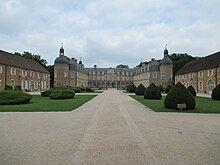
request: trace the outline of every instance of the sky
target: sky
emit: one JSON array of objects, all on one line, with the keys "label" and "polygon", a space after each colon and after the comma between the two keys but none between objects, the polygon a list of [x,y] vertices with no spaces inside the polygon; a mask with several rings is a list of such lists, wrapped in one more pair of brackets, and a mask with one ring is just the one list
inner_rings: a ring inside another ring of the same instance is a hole
[{"label": "sky", "polygon": [[168,46],[169,54],[176,53],[187,53],[193,56],[207,56],[220,50],[220,22],[219,20],[220,12],[219,8],[220,4],[220,0],[52,0],[0,0],[0,49],[9,52],[22,52],[26,51],[39,55],[51,65],[54,63],[55,58],[59,56],[59,50],[62,42],[63,43],[66,56],[80,59],[80,56],[86,68],[95,65],[99,67],[114,67],[119,64],[125,64],[132,68],[139,64],[141,60],[148,61],[152,58],[159,59],[163,59],[163,53],[166,43]]}]

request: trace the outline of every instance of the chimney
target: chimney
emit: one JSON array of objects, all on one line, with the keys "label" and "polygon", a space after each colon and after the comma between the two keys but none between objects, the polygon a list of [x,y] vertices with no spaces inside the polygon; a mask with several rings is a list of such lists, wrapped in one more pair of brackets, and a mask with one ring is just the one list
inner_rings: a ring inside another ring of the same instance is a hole
[{"label": "chimney", "polygon": [[94,65],[95,70],[97,67],[97,65]]}]

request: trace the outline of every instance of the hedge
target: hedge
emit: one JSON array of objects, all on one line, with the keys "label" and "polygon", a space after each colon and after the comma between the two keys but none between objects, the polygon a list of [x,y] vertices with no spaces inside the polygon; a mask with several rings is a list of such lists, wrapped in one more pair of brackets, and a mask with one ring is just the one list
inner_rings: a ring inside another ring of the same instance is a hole
[{"label": "hedge", "polygon": [[54,91],[51,95],[50,93],[50,99],[70,99],[74,98],[75,94],[76,93],[72,90],[58,90]]}]

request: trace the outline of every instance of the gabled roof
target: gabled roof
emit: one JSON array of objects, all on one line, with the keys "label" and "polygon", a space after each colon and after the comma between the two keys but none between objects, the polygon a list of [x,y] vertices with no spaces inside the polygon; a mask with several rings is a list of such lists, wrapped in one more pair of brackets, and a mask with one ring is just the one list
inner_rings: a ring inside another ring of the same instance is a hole
[{"label": "gabled roof", "polygon": [[189,73],[196,72],[201,70],[212,69],[210,68],[220,67],[220,51],[218,52],[213,54],[197,60],[193,61],[190,62],[185,64],[177,73],[176,75],[180,75]]},{"label": "gabled roof", "polygon": [[6,52],[2,50],[0,50],[0,64],[1,64],[17,67],[27,69],[33,70],[46,73],[49,73],[49,71],[48,71],[42,66],[37,62],[26,58],[22,57],[21,56]]}]

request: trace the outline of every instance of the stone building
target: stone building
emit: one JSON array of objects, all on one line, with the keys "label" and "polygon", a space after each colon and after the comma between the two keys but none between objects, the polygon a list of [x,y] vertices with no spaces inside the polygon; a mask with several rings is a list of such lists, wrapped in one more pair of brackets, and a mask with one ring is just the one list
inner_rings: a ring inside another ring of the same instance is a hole
[{"label": "stone building", "polygon": [[69,59],[64,55],[64,49],[62,45],[59,52],[59,57],[56,58],[54,62],[54,87],[60,88],[65,87],[87,87],[88,85],[88,73],[85,69],[83,64],[81,60],[77,64],[77,59],[73,58]]},{"label": "stone building", "polygon": [[214,89],[216,85],[220,84],[220,52],[218,52],[213,54],[188,63],[184,65],[184,67],[178,71],[175,77],[175,83],[180,82],[184,84],[187,88],[191,84],[198,93],[202,93],[211,94],[212,90]]},{"label": "stone building", "polygon": [[56,58],[55,62],[54,71],[54,81],[55,87],[77,87],[75,86],[82,87],[80,86],[86,87],[106,89],[111,88],[124,88],[133,82],[137,86],[142,83],[146,87],[153,83],[157,85],[162,85],[165,87],[172,85],[173,77],[173,66],[172,62],[169,58],[167,49],[164,50],[164,58],[161,60],[157,60],[153,59],[149,62],[145,62],[141,64],[134,68],[99,68],[95,64],[93,68],[85,68],[81,60],[77,64],[77,60],[73,58],[69,60],[64,55],[63,45],[60,50],[60,55]]},{"label": "stone building", "polygon": [[89,87],[94,88],[100,88],[104,89],[111,88],[125,88],[125,87],[133,82],[133,69],[125,68],[97,68],[97,66],[95,64],[93,68],[86,68],[89,74],[89,81],[88,83]]},{"label": "stone building", "polygon": [[146,87],[147,87],[152,83],[159,86],[160,85],[162,85],[164,88],[168,86],[168,85],[172,85],[173,79],[173,65],[172,61],[168,56],[168,52],[167,48],[165,48],[164,53],[164,58],[161,60],[157,60],[153,59],[152,58],[150,62],[142,62],[137,66],[134,69],[133,81],[134,85],[139,86],[137,85],[142,84]]},{"label": "stone building", "polygon": [[0,90],[4,90],[6,85],[19,88],[20,88],[24,91],[39,91],[46,90],[50,88],[50,74],[45,68],[35,61],[10,53],[0,50]]}]

